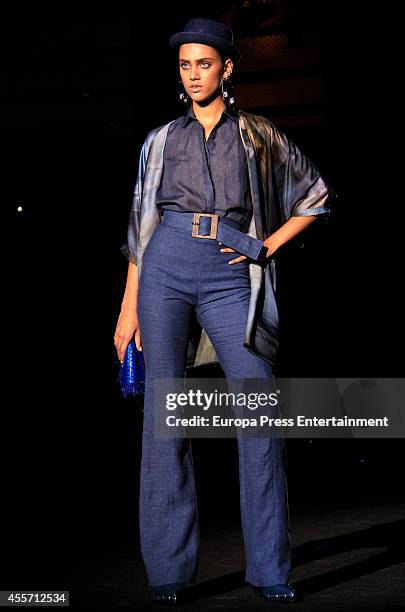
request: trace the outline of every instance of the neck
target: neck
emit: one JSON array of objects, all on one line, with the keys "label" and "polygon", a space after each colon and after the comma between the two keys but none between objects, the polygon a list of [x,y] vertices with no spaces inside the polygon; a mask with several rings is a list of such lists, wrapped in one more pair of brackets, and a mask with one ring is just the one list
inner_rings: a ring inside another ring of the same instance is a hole
[{"label": "neck", "polygon": [[207,99],[200,103],[193,101],[193,110],[196,117],[200,122],[205,123],[215,123],[218,121],[226,107],[222,97],[221,92],[215,92],[211,97]]}]

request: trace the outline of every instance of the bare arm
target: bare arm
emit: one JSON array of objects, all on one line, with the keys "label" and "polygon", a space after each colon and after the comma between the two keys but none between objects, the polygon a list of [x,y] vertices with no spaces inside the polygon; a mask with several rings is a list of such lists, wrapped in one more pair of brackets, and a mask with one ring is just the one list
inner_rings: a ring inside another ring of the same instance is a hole
[{"label": "bare arm", "polygon": [[[276,231],[267,238],[263,243],[268,249],[266,256],[269,257],[275,253],[280,247],[302,231],[315,221],[318,215],[308,215],[306,216],[292,216]],[[241,262],[247,258],[246,256],[242,255],[230,261],[230,264]],[[236,252],[231,247],[223,247],[220,252]]]},{"label": "bare arm", "polygon": [[126,284],[125,290],[121,306],[123,308],[133,308],[136,310],[137,306],[138,286],[138,272],[137,265],[131,262],[128,262],[128,268]]},{"label": "bare arm", "polygon": [[126,350],[130,341],[134,338],[137,349],[142,350],[141,338],[137,313],[138,287],[138,270],[136,264],[129,261],[125,291],[121,305],[121,310],[117,324],[114,339],[114,344],[116,348],[119,359],[122,362],[125,356]]},{"label": "bare arm", "polygon": [[318,215],[309,215],[307,216],[292,216],[276,231],[267,238],[263,243],[268,249],[267,256],[273,255],[277,249],[290,240],[295,236],[305,229],[315,221]]}]

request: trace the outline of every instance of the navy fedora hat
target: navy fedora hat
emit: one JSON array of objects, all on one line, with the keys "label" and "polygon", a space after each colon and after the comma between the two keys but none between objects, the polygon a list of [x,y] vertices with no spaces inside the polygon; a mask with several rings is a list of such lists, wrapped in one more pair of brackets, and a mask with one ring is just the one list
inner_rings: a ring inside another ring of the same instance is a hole
[{"label": "navy fedora hat", "polygon": [[169,43],[172,48],[176,48],[182,44],[191,43],[199,43],[211,46],[228,56],[236,63],[241,59],[241,52],[233,45],[233,33],[231,28],[224,23],[209,19],[203,18],[195,18],[188,21],[183,31],[174,34],[169,38]]}]

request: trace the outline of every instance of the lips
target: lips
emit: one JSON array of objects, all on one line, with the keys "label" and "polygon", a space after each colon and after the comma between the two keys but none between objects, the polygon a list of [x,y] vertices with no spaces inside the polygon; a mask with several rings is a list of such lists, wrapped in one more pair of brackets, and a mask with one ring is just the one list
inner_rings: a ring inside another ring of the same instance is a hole
[{"label": "lips", "polygon": [[201,86],[190,86],[190,89],[193,91],[198,91],[203,87]]}]

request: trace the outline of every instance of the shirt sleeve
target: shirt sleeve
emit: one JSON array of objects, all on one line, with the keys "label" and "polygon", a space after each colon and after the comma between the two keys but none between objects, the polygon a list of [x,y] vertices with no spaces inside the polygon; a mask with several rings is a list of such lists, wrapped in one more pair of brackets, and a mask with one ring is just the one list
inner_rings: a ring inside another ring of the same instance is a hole
[{"label": "shirt sleeve", "polygon": [[149,147],[147,138],[144,143],[141,150],[138,167],[138,173],[133,194],[132,207],[130,212],[127,233],[127,242],[120,247],[121,253],[132,263],[137,264],[137,248],[140,225],[141,209],[143,182],[147,159],[147,154]]},{"label": "shirt sleeve", "polygon": [[308,157],[304,155],[295,143],[273,125],[272,153],[277,193],[279,201],[285,221],[294,216],[322,215],[324,219],[329,219],[332,209],[332,204],[338,196]]}]

